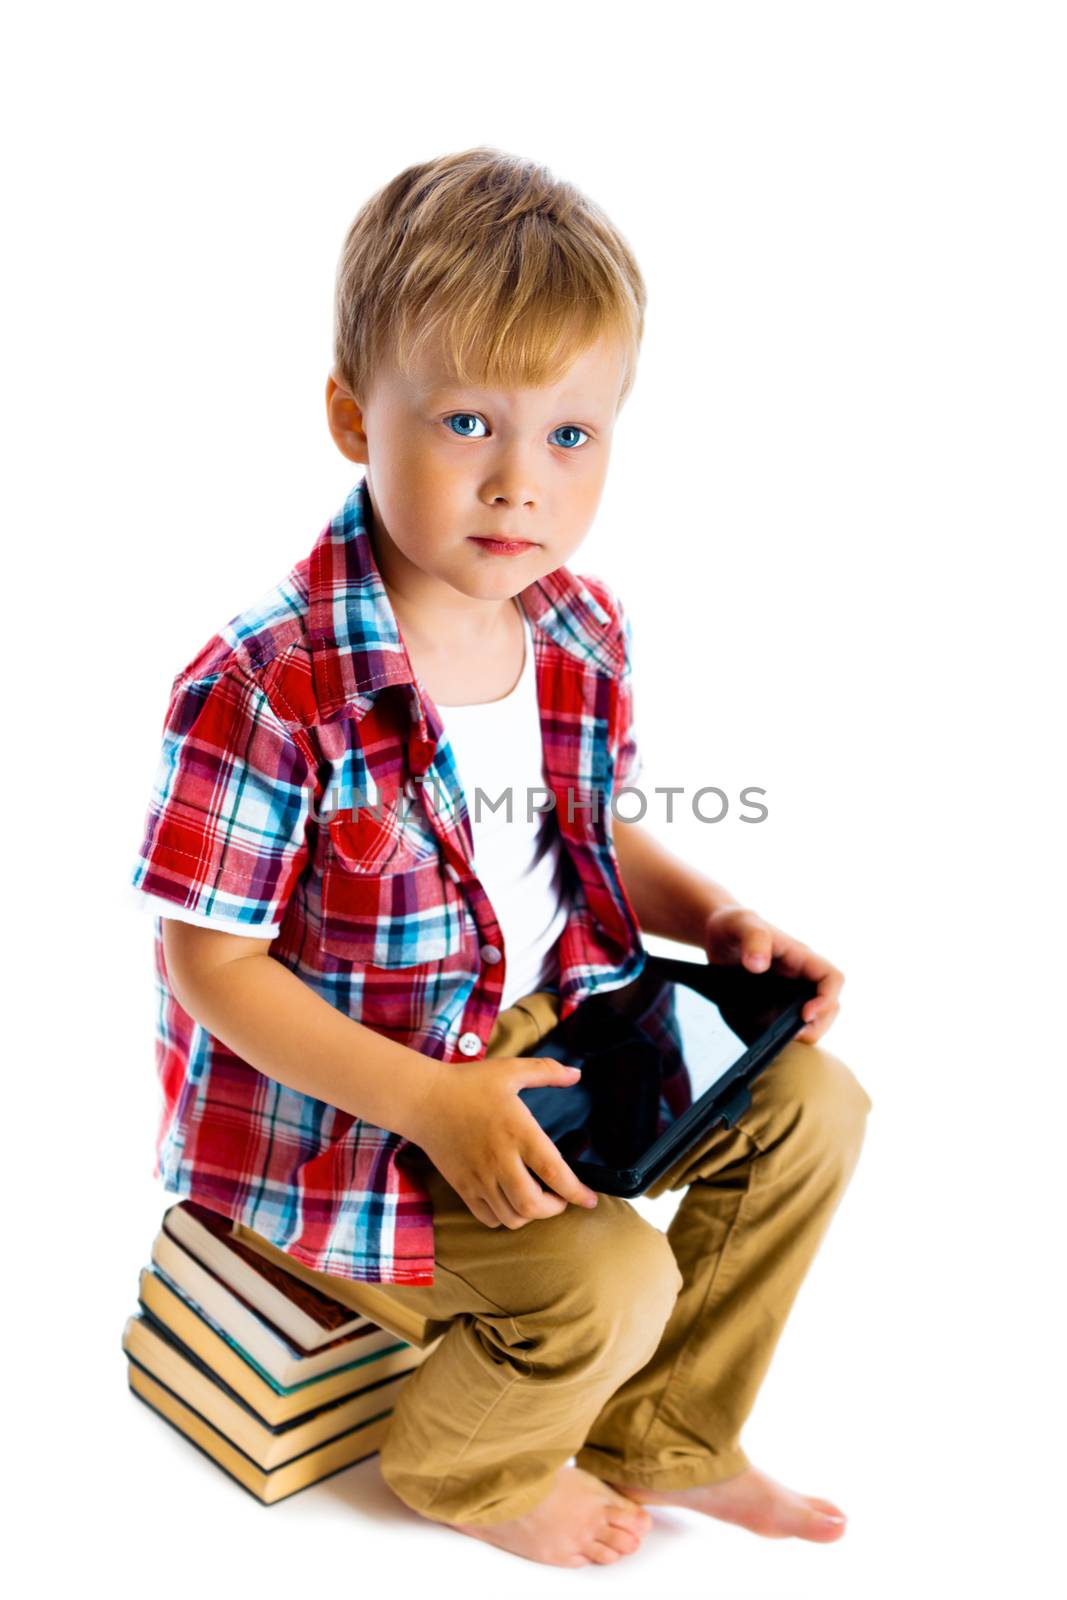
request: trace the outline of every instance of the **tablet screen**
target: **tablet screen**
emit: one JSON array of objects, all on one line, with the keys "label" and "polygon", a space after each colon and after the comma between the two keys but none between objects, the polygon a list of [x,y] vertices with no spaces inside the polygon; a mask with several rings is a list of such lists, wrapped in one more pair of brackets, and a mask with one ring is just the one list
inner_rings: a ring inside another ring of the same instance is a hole
[{"label": "tablet screen", "polygon": [[638,979],[618,990],[590,998],[527,1053],[583,1067],[582,1078],[572,1086],[540,1086],[522,1090],[519,1095],[568,1161],[582,1161],[615,1169],[636,1166],[704,1094],[717,1091],[723,1096],[743,1074],[751,1051],[816,991],[813,984],[772,973],[752,974],[744,970],[649,956]]}]

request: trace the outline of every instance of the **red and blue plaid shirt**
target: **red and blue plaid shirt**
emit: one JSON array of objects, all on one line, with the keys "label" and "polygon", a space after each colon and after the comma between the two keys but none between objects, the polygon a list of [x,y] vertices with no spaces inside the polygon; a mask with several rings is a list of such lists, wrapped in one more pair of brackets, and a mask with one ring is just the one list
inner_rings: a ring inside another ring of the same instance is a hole
[{"label": "red and blue plaid shirt", "polygon": [[[132,885],[220,928],[274,935],[270,953],[343,1013],[378,1032],[445,1063],[482,1057],[500,1006],[507,954],[495,913],[475,872],[468,807],[440,716],[413,670],[373,553],[369,501],[361,478],[309,552],[279,585],[217,633],[174,680],[164,725],[162,753]],[[279,1083],[242,1060],[182,1008],[169,985],[158,919],[154,958],[158,998],[156,1056],[164,1103],[154,1171],[167,1187],[243,1223],[312,1268],[362,1281],[419,1285],[434,1282],[432,1204],[410,1167],[397,1160],[410,1141]],[[607,584],[559,566],[518,595],[532,626],[546,788],[551,790],[569,878],[570,913],[558,944],[560,1013],[565,1017],[588,995],[629,982],[645,964],[639,926],[621,881],[611,835],[610,796],[638,774],[639,756],[633,730],[629,622]]]}]

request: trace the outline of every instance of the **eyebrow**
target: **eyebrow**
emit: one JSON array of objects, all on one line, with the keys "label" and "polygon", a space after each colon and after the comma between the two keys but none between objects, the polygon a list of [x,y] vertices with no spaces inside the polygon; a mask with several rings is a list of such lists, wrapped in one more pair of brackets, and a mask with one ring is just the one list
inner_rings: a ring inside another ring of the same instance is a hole
[{"label": "eyebrow", "polygon": [[[465,383],[458,379],[433,381],[417,390],[420,400],[426,402],[441,399],[448,395],[461,394],[465,395],[479,390],[480,386],[473,382]],[[564,413],[567,409],[567,402],[564,400],[559,403],[558,409]],[[584,406],[584,402],[575,401],[575,409],[580,404]]]},{"label": "eyebrow", "polygon": [[418,393],[423,398],[432,398],[452,393],[461,392],[467,393],[480,387],[473,383],[464,383],[457,379],[435,381],[418,389]]}]

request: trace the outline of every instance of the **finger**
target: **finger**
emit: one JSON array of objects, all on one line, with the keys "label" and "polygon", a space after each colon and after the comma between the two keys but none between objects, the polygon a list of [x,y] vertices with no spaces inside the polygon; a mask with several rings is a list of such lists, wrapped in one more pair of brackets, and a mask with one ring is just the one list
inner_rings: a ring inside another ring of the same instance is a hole
[{"label": "finger", "polygon": [[819,981],[819,1001],[831,1004],[836,1004],[845,981],[844,974],[832,966],[828,971]]},{"label": "finger", "polygon": [[526,1163],[549,1189],[566,1200],[593,1209],[597,1203],[597,1192],[581,1182],[560,1154],[557,1148],[542,1131],[531,1113],[530,1120],[539,1137],[531,1136],[529,1143],[523,1147],[521,1152]]},{"label": "finger", "polygon": [[551,1058],[515,1058],[513,1070],[515,1088],[555,1085],[566,1086],[579,1081],[581,1074],[579,1068],[568,1066]]},{"label": "finger", "polygon": [[768,925],[757,919],[754,923],[746,926],[742,934],[741,951],[741,962],[747,969],[755,972],[764,971],[770,967],[774,952],[774,944],[772,930]]},{"label": "finger", "polygon": [[824,985],[833,985],[832,998],[844,981],[844,975],[828,960],[800,941],[787,939],[781,956],[780,969],[793,975],[801,976],[819,985],[821,990]]},{"label": "finger", "polygon": [[[560,1197],[548,1194],[517,1155],[514,1160],[498,1178],[497,1183],[502,1198],[517,1220],[512,1225],[517,1225],[544,1216],[554,1214],[567,1204]],[[551,1202],[546,1208],[546,1201]]]},{"label": "finger", "polygon": [[536,1175],[523,1162],[523,1171],[528,1178],[532,1191],[532,1203],[535,1216],[540,1217],[555,1215],[566,1209],[568,1202],[552,1190],[546,1187]]},{"label": "finger", "polygon": [[817,981],[807,970],[809,959],[814,954],[804,943],[777,932],[774,941],[774,964],[777,972],[786,977],[812,976],[812,981]]},{"label": "finger", "polygon": [[816,995],[805,1002],[801,1009],[800,1015],[802,1023],[809,1027],[814,1027],[820,1019],[826,1008]]},{"label": "finger", "polygon": [[835,968],[830,968],[828,972],[819,980],[817,994],[805,1003],[802,1012],[803,1019],[807,1022],[812,1021],[838,1006],[840,992],[844,982],[844,976]]},{"label": "finger", "polygon": [[504,1227],[514,1229],[522,1226],[530,1219],[520,1212],[514,1205],[499,1180],[494,1186],[492,1194],[492,1205]]},{"label": "finger", "polygon": [[545,1217],[557,1215],[566,1209],[568,1202],[552,1191],[538,1184],[538,1208],[536,1212],[536,1217]]},{"label": "finger", "polygon": [[717,925],[715,942],[728,959],[743,960],[749,940],[758,934],[760,938],[771,933],[769,925],[755,912],[742,907],[734,910]]},{"label": "finger", "polygon": [[794,1037],[799,1042],[813,1044],[825,1035],[838,1013],[840,1007],[834,1006],[827,1012],[819,1015],[817,1019],[803,1027]]},{"label": "finger", "polygon": [[478,1221],[482,1222],[485,1226],[495,1228],[501,1225],[500,1220],[486,1198],[482,1195],[465,1195],[461,1196],[468,1208]]}]

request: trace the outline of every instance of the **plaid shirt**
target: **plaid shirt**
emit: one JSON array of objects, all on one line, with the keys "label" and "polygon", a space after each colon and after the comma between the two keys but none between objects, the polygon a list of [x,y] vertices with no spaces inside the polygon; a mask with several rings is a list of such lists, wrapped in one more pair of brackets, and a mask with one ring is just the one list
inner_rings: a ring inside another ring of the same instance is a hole
[{"label": "plaid shirt", "polygon": [[[273,937],[271,953],[331,1004],[367,1027],[446,1063],[482,1057],[500,1006],[506,958],[499,923],[472,866],[473,844],[467,805],[440,716],[413,670],[373,554],[364,479],[284,581],[217,633],[173,681],[164,727],[162,753],[131,885],[218,927]],[[166,1187],[238,1220],[314,1269],[364,1281],[418,1285],[435,1281],[430,1197],[400,1156],[411,1142],[273,1080],[239,1058],[181,1007],[168,983],[160,919],[155,924],[156,1056],[164,1103],[154,1171]],[[640,760],[633,732],[629,623],[607,584],[560,567],[528,585],[518,596],[532,625],[545,771],[568,869],[572,908],[558,944],[560,1012],[566,1018],[587,995],[630,982],[646,960],[637,921],[621,882],[611,836],[610,795],[637,775]]]}]

